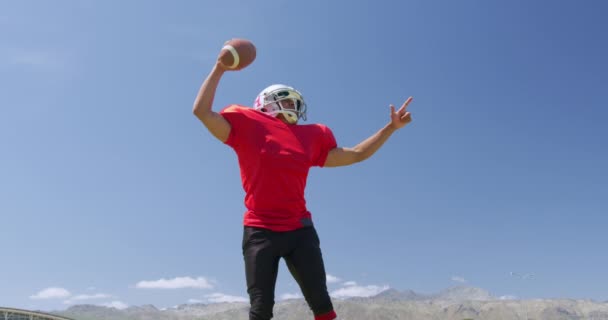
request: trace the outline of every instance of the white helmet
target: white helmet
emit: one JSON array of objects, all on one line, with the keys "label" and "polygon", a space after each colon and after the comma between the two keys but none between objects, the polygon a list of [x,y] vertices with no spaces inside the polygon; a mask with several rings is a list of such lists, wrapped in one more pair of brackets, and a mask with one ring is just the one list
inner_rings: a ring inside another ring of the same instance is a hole
[{"label": "white helmet", "polygon": [[306,121],[306,105],[303,97],[300,92],[293,88],[282,84],[274,84],[264,89],[257,97],[254,103],[254,109],[267,113],[273,116],[277,116],[279,114],[283,114],[285,118],[289,123],[294,124],[301,118]]}]

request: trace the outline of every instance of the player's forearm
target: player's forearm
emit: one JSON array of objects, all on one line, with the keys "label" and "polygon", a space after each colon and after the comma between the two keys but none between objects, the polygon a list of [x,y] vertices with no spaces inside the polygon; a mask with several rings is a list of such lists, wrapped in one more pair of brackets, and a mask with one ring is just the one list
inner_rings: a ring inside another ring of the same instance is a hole
[{"label": "player's forearm", "polygon": [[212,70],[203,83],[201,87],[195,100],[193,108],[193,112],[199,119],[203,120],[208,117],[212,115],[212,108],[213,102],[215,95],[216,90],[219,84],[221,78],[224,72],[225,71],[216,65]]},{"label": "player's forearm", "polygon": [[357,162],[365,160],[372,156],[389,138],[396,130],[391,124],[388,124],[371,136],[363,141],[353,148],[357,152],[358,156]]}]

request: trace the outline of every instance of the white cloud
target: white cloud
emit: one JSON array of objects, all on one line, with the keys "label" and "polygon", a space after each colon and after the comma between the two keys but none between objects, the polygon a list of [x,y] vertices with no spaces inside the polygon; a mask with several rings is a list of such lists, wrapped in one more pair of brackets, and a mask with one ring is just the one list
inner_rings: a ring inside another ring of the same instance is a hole
[{"label": "white cloud", "polygon": [[112,298],[113,296],[107,294],[99,293],[98,294],[94,294],[90,295],[83,294],[74,296],[69,299],[64,301],[63,303],[66,304],[71,304],[75,303],[79,301],[88,300],[103,299]]},{"label": "white cloud", "polygon": [[42,49],[6,48],[2,54],[0,54],[0,64],[35,70],[65,70],[68,65],[67,61],[71,60],[68,53],[64,52]]},{"label": "white cloud", "polygon": [[192,304],[204,303],[204,301],[203,300],[195,299],[189,299],[187,302],[187,303]]},{"label": "white cloud", "polygon": [[63,288],[55,287],[49,287],[51,288],[47,288],[40,291],[34,295],[30,296],[30,299],[49,299],[66,298],[70,296],[71,294],[69,291]]},{"label": "white cloud", "polygon": [[285,293],[281,295],[279,299],[282,300],[295,299],[299,299],[303,297],[300,293]]},{"label": "white cloud", "polygon": [[500,300],[516,300],[518,299],[517,296],[511,295],[504,295],[499,297]]},{"label": "white cloud", "polygon": [[20,55],[12,56],[10,62],[16,65],[25,65],[37,67],[43,66],[47,66],[55,63],[53,58],[47,53],[39,52],[24,52]]},{"label": "white cloud", "polygon": [[327,273],[326,278],[327,283],[336,283],[341,282],[341,279],[335,276],[328,274]]},{"label": "white cloud", "polygon": [[358,284],[354,281],[348,281],[344,283],[344,286],[355,286]]},{"label": "white cloud", "polygon": [[338,289],[330,293],[331,296],[335,298],[365,297],[369,297],[374,296],[384,291],[389,289],[390,287],[386,285],[382,286],[370,285],[366,286],[350,285],[345,287]]},{"label": "white cloud", "polygon": [[457,276],[453,276],[452,275],[451,280],[456,282],[465,283],[466,281],[463,277]]},{"label": "white cloud", "polygon": [[103,303],[99,305],[103,306],[118,309],[120,310],[128,308],[128,305],[120,301],[111,301],[113,302]]},{"label": "white cloud", "polygon": [[235,302],[249,302],[249,299],[243,297],[237,296],[233,296],[220,293],[212,293],[214,294],[205,295],[205,297],[208,301],[210,303]]},{"label": "white cloud", "polygon": [[534,273],[520,274],[516,272],[510,272],[510,276],[522,279],[530,279],[534,277]]},{"label": "white cloud", "polygon": [[214,288],[210,281],[203,277],[194,278],[188,277],[177,277],[172,279],[166,279],[162,278],[158,280],[148,281],[141,281],[136,284],[135,288],[146,289],[179,289],[188,288],[205,289],[209,289]]}]

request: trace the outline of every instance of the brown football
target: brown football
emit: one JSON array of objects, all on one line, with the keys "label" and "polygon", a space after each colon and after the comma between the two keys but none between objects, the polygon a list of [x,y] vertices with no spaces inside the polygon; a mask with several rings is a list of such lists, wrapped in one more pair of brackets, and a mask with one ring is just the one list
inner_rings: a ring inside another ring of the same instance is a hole
[{"label": "brown football", "polygon": [[220,53],[219,60],[228,70],[240,70],[251,64],[256,59],[256,49],[253,43],[246,39],[237,39],[232,39],[226,42]]}]

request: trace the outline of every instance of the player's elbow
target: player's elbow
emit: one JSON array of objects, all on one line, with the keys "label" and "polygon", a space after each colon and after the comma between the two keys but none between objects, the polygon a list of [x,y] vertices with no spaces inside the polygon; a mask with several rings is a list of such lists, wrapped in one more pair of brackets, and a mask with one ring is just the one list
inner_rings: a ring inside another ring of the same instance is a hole
[{"label": "player's elbow", "polygon": [[361,151],[357,149],[347,149],[347,151],[344,155],[344,156],[341,160],[341,165],[352,165],[363,161],[367,159],[367,157],[364,152]]},{"label": "player's elbow", "polygon": [[195,116],[202,121],[203,121],[209,117],[211,113],[210,110],[206,110],[195,105],[192,111]]},{"label": "player's elbow", "polygon": [[363,161],[367,159],[372,155],[370,154],[368,154],[362,150],[361,150],[357,148],[353,148],[351,151],[351,159],[352,163],[358,163]]}]

